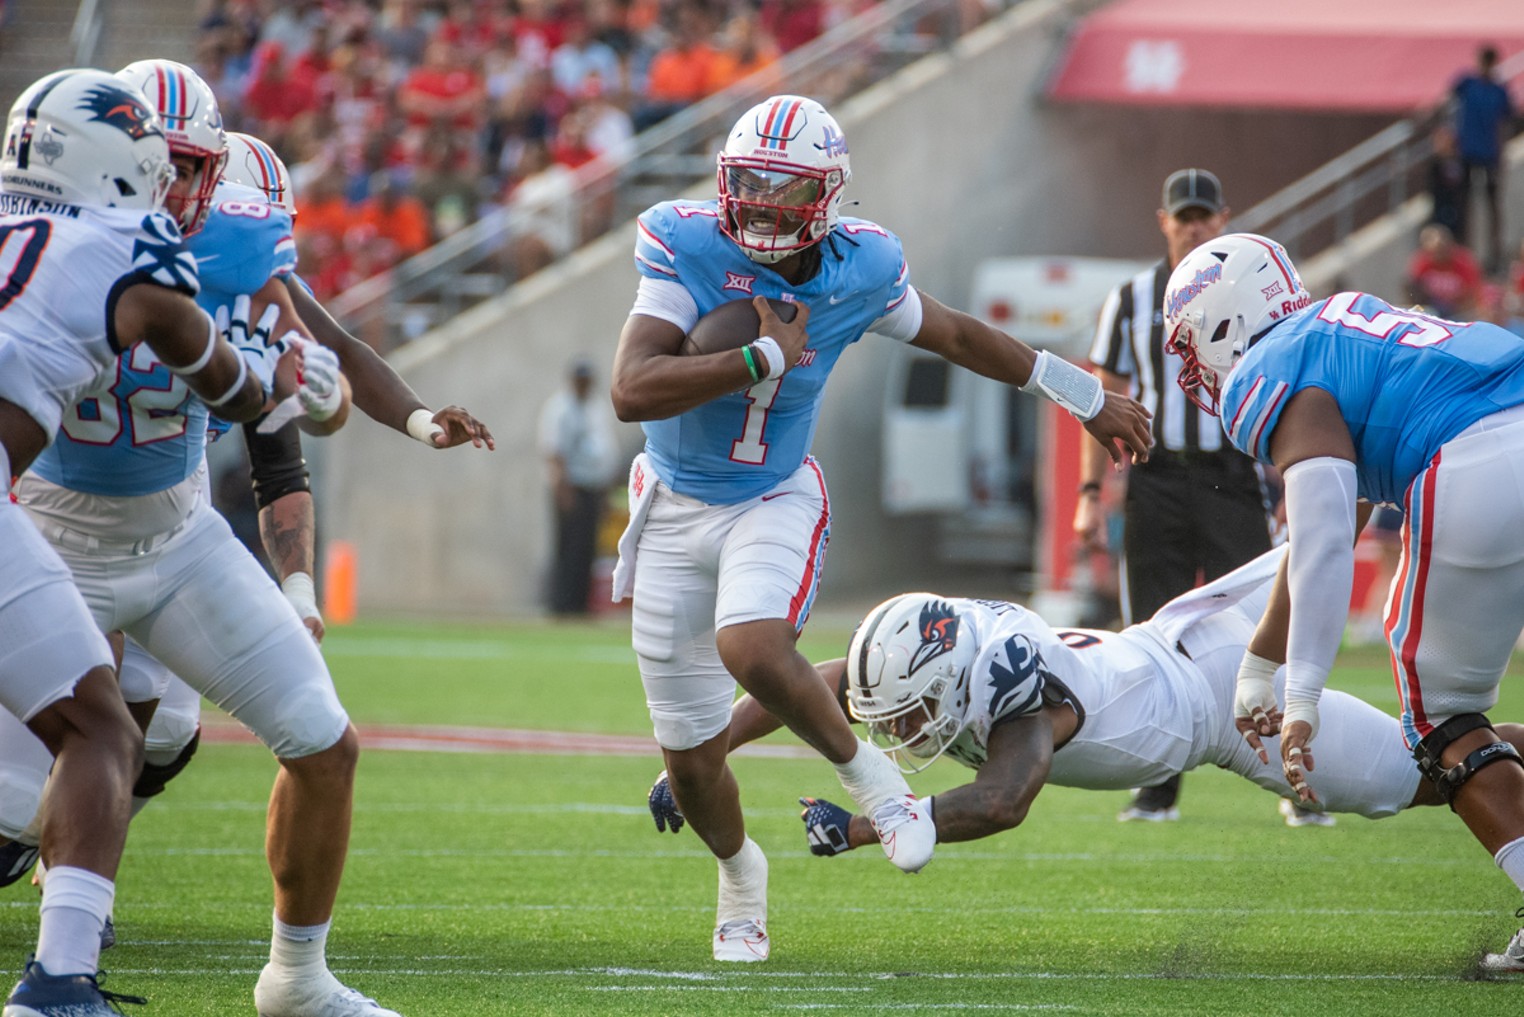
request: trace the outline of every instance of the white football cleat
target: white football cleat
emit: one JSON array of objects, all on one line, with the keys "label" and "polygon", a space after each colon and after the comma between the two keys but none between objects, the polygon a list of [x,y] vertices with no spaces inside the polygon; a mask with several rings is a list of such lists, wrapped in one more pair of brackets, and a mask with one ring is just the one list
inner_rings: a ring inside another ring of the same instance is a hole
[{"label": "white football cleat", "polygon": [[770,952],[770,942],[765,929],[765,919],[737,919],[725,922],[715,929],[713,941],[713,955],[715,960],[729,962],[757,962],[767,960]]},{"label": "white football cleat", "polygon": [[1524,929],[1519,929],[1502,953],[1486,953],[1478,964],[1479,973],[1487,977],[1524,976]]},{"label": "white football cleat", "polygon": [[1337,824],[1336,817],[1330,814],[1300,807],[1297,803],[1285,798],[1281,798],[1279,807],[1279,811],[1288,827],[1297,828],[1305,826],[1314,826],[1331,827]]},{"label": "white football cleat", "polygon": [[907,873],[916,873],[932,859],[936,842],[936,831],[928,804],[911,794],[893,796],[883,801],[868,814],[888,860]]},{"label": "white football cleat", "polygon": [[383,1007],[357,991],[344,985],[326,968],[317,971],[281,969],[267,963],[260,976],[254,993],[258,1017],[402,1017],[397,1012]]}]

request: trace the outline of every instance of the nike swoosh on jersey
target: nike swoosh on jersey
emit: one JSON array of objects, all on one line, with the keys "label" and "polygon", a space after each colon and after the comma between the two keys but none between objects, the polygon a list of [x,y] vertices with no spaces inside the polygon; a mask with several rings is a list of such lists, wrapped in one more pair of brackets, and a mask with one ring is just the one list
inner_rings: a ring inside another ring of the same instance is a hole
[{"label": "nike swoosh on jersey", "polygon": [[761,501],[767,501],[793,493],[793,492],[786,491],[784,492],[777,492],[761,496]]}]

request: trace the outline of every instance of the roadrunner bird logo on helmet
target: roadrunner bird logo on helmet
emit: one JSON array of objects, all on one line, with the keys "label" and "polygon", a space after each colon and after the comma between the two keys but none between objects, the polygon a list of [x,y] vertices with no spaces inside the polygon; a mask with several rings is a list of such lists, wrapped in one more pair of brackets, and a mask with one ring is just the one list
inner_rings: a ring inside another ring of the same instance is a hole
[{"label": "roadrunner bird logo on helmet", "polygon": [[871,741],[893,755],[904,772],[919,772],[947,751],[964,726],[969,703],[970,671],[978,648],[951,601],[928,593],[912,593],[893,598],[873,608],[855,633],[847,656],[848,706],[853,716],[867,725]]}]

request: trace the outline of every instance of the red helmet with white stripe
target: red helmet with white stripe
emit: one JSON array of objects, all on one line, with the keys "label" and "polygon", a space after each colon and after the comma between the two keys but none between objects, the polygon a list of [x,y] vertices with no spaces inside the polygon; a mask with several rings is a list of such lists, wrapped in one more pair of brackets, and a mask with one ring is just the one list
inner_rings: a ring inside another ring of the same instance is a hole
[{"label": "red helmet with white stripe", "polygon": [[158,112],[163,124],[172,157],[185,157],[196,161],[188,195],[177,198],[172,192],[165,209],[175,216],[187,237],[201,229],[211,209],[212,196],[227,158],[227,143],[220,112],[213,91],[190,67],[174,61],[154,59],[134,62],[118,72],[118,76],[141,89]]},{"label": "red helmet with white stripe", "polygon": [[1311,304],[1311,298],[1284,248],[1274,240],[1261,236],[1246,233],[1225,235],[1198,246],[1177,265],[1168,281],[1164,302],[1166,349],[1186,361],[1178,381],[1194,403],[1215,414],[1222,384],[1253,338],[1286,316]]},{"label": "red helmet with white stripe", "polygon": [[718,183],[722,230],[754,261],[770,265],[821,241],[837,223],[844,189],[851,176],[848,147],[838,124],[819,102],[792,94],[771,97],[746,112],[734,126],[718,159]]},{"label": "red helmet with white stripe", "polygon": [[256,189],[264,193],[271,204],[281,208],[294,218],[297,214],[292,186],[287,168],[270,146],[253,136],[238,132],[227,132],[228,160],[222,174],[222,180]]}]

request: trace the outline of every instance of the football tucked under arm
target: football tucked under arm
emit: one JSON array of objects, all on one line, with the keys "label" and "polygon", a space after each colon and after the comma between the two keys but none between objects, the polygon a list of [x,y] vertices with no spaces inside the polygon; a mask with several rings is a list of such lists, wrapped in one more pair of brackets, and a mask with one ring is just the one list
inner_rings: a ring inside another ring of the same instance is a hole
[{"label": "football tucked under arm", "polygon": [[[695,324],[682,343],[679,352],[683,355],[698,355],[735,350],[754,342],[759,338],[760,317],[751,299],[738,299],[720,305],[701,317]],[[782,322],[791,322],[797,313],[797,304],[769,297],[769,306]]]}]

